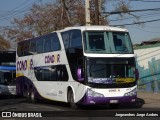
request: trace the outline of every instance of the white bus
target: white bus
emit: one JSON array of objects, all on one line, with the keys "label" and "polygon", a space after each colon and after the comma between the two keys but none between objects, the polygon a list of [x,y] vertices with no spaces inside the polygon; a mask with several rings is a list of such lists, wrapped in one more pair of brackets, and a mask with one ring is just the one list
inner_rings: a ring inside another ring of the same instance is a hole
[{"label": "white bus", "polygon": [[20,42],[18,44],[16,59],[17,75],[16,74],[17,90],[17,94],[27,97],[29,101],[35,102],[35,100],[43,98],[51,100],[60,101],[68,103],[73,107],[76,107],[78,104],[83,105],[103,105],[118,104],[130,104],[135,103],[137,95],[137,85],[135,62],[135,56],[133,52],[132,44],[127,30],[121,28],[105,26],[81,26],[79,27],[71,27],[42,36]]},{"label": "white bus", "polygon": [[16,52],[14,51],[0,51],[0,95],[15,95],[16,93]]}]

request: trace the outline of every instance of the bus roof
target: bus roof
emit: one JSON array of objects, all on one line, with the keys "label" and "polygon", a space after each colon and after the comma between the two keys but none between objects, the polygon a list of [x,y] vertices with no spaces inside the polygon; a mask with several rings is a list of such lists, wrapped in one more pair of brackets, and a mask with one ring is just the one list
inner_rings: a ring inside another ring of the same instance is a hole
[{"label": "bus roof", "polygon": [[127,29],[118,27],[104,26],[90,25],[92,26],[81,26],[67,27],[63,29],[55,31],[52,32],[45,35],[39,36],[32,38],[31,38],[21,41],[17,42],[19,43],[34,39],[41,37],[43,37],[50,34],[57,32],[64,32],[70,30],[78,29],[82,31],[89,30],[98,30],[96,31],[100,30],[111,31],[128,32],[128,30]]},{"label": "bus roof", "polygon": [[68,27],[64,29],[59,31],[60,32],[66,31],[74,29],[78,29],[82,31],[89,30],[100,30],[113,31],[117,31],[128,32],[128,30],[124,28],[115,27],[107,26],[99,26],[93,25],[91,26],[78,26],[72,27]]}]

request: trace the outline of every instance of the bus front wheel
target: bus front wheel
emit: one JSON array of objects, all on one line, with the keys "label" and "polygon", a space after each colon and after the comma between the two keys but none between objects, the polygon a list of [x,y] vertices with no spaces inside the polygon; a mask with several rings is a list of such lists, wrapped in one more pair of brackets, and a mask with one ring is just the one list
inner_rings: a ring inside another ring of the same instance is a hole
[{"label": "bus front wheel", "polygon": [[35,93],[33,89],[30,89],[28,93],[28,101],[32,103],[36,103]]},{"label": "bus front wheel", "polygon": [[69,104],[71,108],[75,108],[74,109],[78,107],[76,103],[74,101],[74,95],[72,90],[69,90],[68,93],[67,97],[68,101]]}]

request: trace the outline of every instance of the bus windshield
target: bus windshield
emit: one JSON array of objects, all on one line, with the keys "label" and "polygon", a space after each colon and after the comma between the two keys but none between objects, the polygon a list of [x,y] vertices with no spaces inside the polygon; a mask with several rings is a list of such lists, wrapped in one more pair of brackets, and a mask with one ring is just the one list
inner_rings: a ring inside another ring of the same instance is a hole
[{"label": "bus windshield", "polygon": [[128,33],[126,32],[114,32],[98,31],[85,31],[84,34],[84,42],[85,46],[84,46],[86,54],[87,53],[100,53],[117,54],[121,54],[125,53],[128,54],[132,54],[133,52],[131,41]]},{"label": "bus windshield", "polygon": [[131,83],[135,82],[135,69],[134,60],[130,58],[131,59],[115,59],[97,58],[88,58],[87,61],[87,71],[88,83],[106,84],[114,84]]}]

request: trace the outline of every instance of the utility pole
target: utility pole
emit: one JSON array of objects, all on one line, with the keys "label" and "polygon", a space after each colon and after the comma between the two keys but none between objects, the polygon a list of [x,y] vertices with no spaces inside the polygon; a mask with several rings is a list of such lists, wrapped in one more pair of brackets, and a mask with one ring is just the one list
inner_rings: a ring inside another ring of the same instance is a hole
[{"label": "utility pole", "polygon": [[102,9],[102,0],[99,0],[99,24],[102,24],[102,19],[103,19],[100,13],[101,13]]},{"label": "utility pole", "polygon": [[85,0],[85,7],[86,21],[86,26],[90,26],[91,22],[90,19],[90,0]]},{"label": "utility pole", "polygon": [[67,17],[67,21],[70,26],[71,24],[71,20],[68,10],[67,6],[65,2],[65,0],[62,0],[63,7],[66,13]]},{"label": "utility pole", "polygon": [[102,0],[99,0],[99,14],[102,10]]},{"label": "utility pole", "polygon": [[99,25],[99,7],[98,0],[95,0],[95,25]]}]

